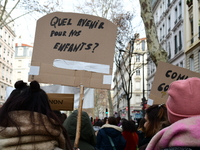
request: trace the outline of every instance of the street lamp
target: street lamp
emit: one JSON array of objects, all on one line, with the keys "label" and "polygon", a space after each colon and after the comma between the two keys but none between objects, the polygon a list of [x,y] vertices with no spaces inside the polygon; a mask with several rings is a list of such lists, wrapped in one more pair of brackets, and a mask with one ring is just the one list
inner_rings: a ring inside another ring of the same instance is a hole
[{"label": "street lamp", "polygon": [[146,100],[145,95],[145,90],[144,86],[145,88],[144,83],[144,54],[146,53],[138,53],[134,52],[133,54],[140,55],[142,55],[143,58],[142,61],[143,75],[143,79],[142,77],[143,81],[143,92],[142,105],[142,114],[144,118],[145,112],[145,104]]}]

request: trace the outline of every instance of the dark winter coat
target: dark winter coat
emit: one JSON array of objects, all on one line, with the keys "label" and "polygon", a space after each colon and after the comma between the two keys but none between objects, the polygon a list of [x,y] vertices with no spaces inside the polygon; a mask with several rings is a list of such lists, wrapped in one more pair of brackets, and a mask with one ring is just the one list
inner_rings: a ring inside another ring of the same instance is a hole
[{"label": "dark winter coat", "polygon": [[[96,141],[96,137],[89,117],[87,113],[86,112],[82,112],[81,125],[80,137],[79,142],[79,147],[77,147],[81,150],[95,150]],[[74,144],[76,133],[77,120],[78,112],[76,109],[64,122],[63,125],[67,131],[72,143],[73,144]]]},{"label": "dark winter coat", "polygon": [[116,149],[117,150],[124,150],[124,149],[126,145],[126,141],[122,135],[122,129],[119,127],[114,125],[106,124],[101,127],[103,128],[99,130],[97,136],[97,148],[100,150],[111,150],[113,149],[109,139],[108,136],[110,136],[111,137]]}]

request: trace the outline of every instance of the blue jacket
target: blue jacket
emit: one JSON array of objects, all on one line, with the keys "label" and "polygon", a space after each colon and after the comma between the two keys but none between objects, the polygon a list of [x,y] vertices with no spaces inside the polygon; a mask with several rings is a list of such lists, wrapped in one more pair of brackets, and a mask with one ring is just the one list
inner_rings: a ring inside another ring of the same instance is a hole
[{"label": "blue jacket", "polygon": [[108,137],[109,136],[110,136],[115,146],[116,150],[124,150],[124,149],[126,145],[126,141],[122,135],[122,129],[119,127],[114,125],[106,124],[101,127],[103,128],[99,130],[97,136],[97,145],[96,147],[100,150],[113,150],[112,146]]}]

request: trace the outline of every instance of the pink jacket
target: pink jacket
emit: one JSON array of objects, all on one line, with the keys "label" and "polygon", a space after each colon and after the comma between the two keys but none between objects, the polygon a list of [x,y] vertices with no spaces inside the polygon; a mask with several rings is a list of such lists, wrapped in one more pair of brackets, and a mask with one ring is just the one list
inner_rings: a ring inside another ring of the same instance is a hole
[{"label": "pink jacket", "polygon": [[146,149],[147,150],[160,150],[164,148],[179,146],[198,147],[200,147],[200,116],[194,116],[196,117],[192,117],[184,119],[178,121],[158,132],[151,140]]}]

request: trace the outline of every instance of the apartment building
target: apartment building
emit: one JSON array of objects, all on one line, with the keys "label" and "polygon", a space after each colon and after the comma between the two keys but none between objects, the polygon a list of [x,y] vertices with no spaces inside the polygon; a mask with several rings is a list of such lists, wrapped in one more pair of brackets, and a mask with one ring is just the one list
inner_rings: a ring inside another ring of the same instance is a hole
[{"label": "apartment building", "polygon": [[24,82],[28,82],[28,74],[30,70],[31,59],[33,50],[33,46],[32,45],[24,44],[19,42],[15,44],[15,56],[13,68],[13,81],[14,83],[19,80],[23,80]]},{"label": "apartment building", "polygon": [[[15,37],[14,26],[14,22],[12,22],[6,25],[2,25],[0,28],[0,104],[1,106],[3,102],[4,104],[6,93],[6,88],[13,85],[12,77],[13,73],[13,68],[14,56],[15,48],[14,50],[15,44]],[[3,18],[8,17],[7,22],[9,22],[13,19],[6,13],[5,12]]]},{"label": "apartment building", "polygon": [[[130,90],[129,92],[132,96],[130,100],[130,113],[131,119],[135,119],[143,117],[142,116],[142,106],[141,104],[143,96],[143,89],[145,98],[147,98],[147,84],[146,80],[147,76],[147,47],[146,38],[138,38],[134,40],[133,46],[133,50],[131,52],[130,45],[127,46],[126,50],[121,51],[118,59],[121,66],[122,67],[116,67],[116,69],[114,72],[114,76],[113,80],[114,84],[113,89],[113,110],[122,118],[128,118],[128,106],[127,95],[123,87],[126,81],[126,88],[128,85],[130,81],[131,83],[132,93]],[[122,80],[122,73],[123,75],[125,80]],[[127,68],[130,71],[126,71]],[[131,69],[128,67],[131,66]],[[130,75],[131,77],[131,82],[130,79]],[[123,70],[121,73],[121,69]]]},{"label": "apartment building", "polygon": [[[184,10],[185,5],[185,0],[152,0],[152,10],[157,30],[158,39],[163,49],[167,51],[168,55],[168,62],[171,64],[181,67],[186,67],[185,60],[185,53],[184,55],[185,49],[185,45],[186,47],[184,40],[186,36],[184,34],[184,29],[185,25],[184,21],[185,17]],[[149,58],[148,63],[148,79],[147,77],[148,85],[148,89],[151,89],[153,81],[154,81],[154,77],[156,70],[155,64]]]},{"label": "apartment building", "polygon": [[185,17],[184,22],[185,28],[184,26],[185,36],[184,42],[186,46],[185,48],[186,60],[186,68],[191,70],[192,71],[199,72],[200,74],[200,1],[198,0],[188,0],[186,1],[185,2],[184,9],[185,9],[184,13]]}]

